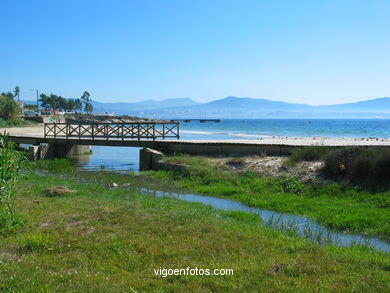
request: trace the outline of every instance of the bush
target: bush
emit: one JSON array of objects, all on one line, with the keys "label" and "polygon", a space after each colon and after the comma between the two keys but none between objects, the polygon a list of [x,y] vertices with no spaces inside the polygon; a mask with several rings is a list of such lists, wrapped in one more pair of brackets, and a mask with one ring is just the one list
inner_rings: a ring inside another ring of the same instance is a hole
[{"label": "bush", "polygon": [[305,147],[301,147],[293,149],[292,153],[289,159],[290,163],[296,163],[302,161],[312,161],[323,160],[324,158],[332,149],[331,147],[321,146],[307,146]]},{"label": "bush", "polygon": [[12,98],[8,96],[1,95],[0,98],[0,117],[6,119],[12,119],[16,117],[21,113],[21,109],[16,101]]},{"label": "bush", "polygon": [[366,187],[373,190],[386,190],[390,189],[390,149],[385,147],[371,148],[352,147],[348,148],[344,148],[329,152],[325,158],[325,164],[323,170],[324,175],[329,178],[336,180],[346,180],[355,185]]}]

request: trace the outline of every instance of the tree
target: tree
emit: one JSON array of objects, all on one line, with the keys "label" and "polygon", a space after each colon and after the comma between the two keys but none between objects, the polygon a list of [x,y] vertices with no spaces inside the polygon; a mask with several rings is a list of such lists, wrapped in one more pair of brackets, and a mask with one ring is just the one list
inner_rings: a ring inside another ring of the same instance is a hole
[{"label": "tree", "polygon": [[82,111],[83,106],[82,103],[81,99],[76,99],[75,102],[75,108],[73,108],[77,111]]},{"label": "tree", "polygon": [[93,111],[93,109],[92,100],[88,91],[85,91],[81,97],[81,100],[84,104],[84,111],[88,113],[94,112]]},{"label": "tree", "polygon": [[46,96],[48,95],[42,93],[40,96],[39,102],[42,104],[40,105],[46,109],[50,108],[50,100],[49,96]]},{"label": "tree", "polygon": [[57,99],[57,106],[59,110],[63,110],[63,111],[67,109],[68,100],[60,96],[58,96]]},{"label": "tree", "polygon": [[14,90],[14,97],[17,97],[17,100],[20,101],[20,87],[18,86],[16,86]]},{"label": "tree", "polygon": [[85,103],[89,101],[90,101],[91,97],[90,99],[90,93],[87,91],[85,91],[81,97],[82,98],[80,98],[83,103]]},{"label": "tree", "polygon": [[14,97],[14,95],[10,92],[3,92],[2,91],[1,96],[6,97],[13,99]]},{"label": "tree", "polygon": [[16,102],[11,93],[11,96],[7,95],[1,95],[0,98],[0,117],[4,118],[5,119],[10,119],[14,118],[19,114],[21,113],[21,109],[18,103]]},{"label": "tree", "polygon": [[87,103],[86,105],[85,103],[84,111],[88,113],[94,112],[93,111],[93,105],[91,103]]},{"label": "tree", "polygon": [[66,110],[73,111],[75,110],[75,99],[70,99],[67,101]]},{"label": "tree", "polygon": [[58,109],[59,103],[59,101],[58,96],[54,95],[55,94],[50,94],[49,101],[50,101],[50,105],[53,111],[57,109]]}]

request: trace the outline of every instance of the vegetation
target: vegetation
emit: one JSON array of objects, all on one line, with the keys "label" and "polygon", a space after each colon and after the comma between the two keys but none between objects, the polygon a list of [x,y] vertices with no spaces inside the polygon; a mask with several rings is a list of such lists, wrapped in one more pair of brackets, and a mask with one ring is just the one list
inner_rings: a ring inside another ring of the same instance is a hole
[{"label": "vegetation", "polygon": [[7,134],[5,134],[0,136],[0,234],[7,233],[13,230],[20,222],[16,214],[15,203],[15,194],[16,184],[19,179],[22,163],[24,160],[23,154],[16,150],[16,146],[9,138]]},{"label": "vegetation", "polygon": [[2,93],[0,96],[0,117],[4,119],[13,119],[17,117],[21,112],[21,109],[19,105],[14,99],[12,93]]},{"label": "vegetation", "polygon": [[324,160],[327,154],[331,152],[332,151],[332,147],[324,146],[307,146],[303,147],[300,147],[294,148],[290,157],[289,156],[289,161],[291,164],[295,164],[301,161],[315,161]]},{"label": "vegetation", "polygon": [[18,86],[16,86],[14,90],[14,97],[16,98],[17,96],[17,100],[20,101],[20,87]]},{"label": "vegetation", "polygon": [[165,158],[166,161],[183,164],[189,166],[186,172],[174,171],[151,171],[146,173],[153,177],[171,181],[178,185],[200,193],[237,200],[250,206],[276,211],[308,216],[329,228],[360,233],[390,237],[390,199],[389,192],[375,193],[344,185],[334,183],[309,185],[300,183],[297,178],[291,178],[263,177],[254,172],[235,173],[214,165],[205,157],[182,155],[177,155]]},{"label": "vegetation", "polygon": [[374,191],[381,190],[390,190],[390,148],[343,148],[330,152],[325,159],[325,165],[323,171],[326,177],[336,180],[346,180],[352,184],[368,188]]},{"label": "vegetation", "polygon": [[82,104],[80,100],[81,99],[67,99],[60,96],[58,96],[54,94],[50,94],[49,96],[43,93],[42,93],[39,100],[41,104],[41,106],[47,109],[65,111],[81,111],[82,109]]},{"label": "vegetation", "polygon": [[12,127],[20,127],[36,125],[39,122],[37,122],[30,120],[26,120],[22,118],[18,117],[16,118],[10,119],[6,119],[0,118],[0,126],[1,128]]},{"label": "vegetation", "polygon": [[90,93],[87,91],[85,91],[82,96],[81,98],[80,98],[84,105],[84,111],[88,113],[89,113],[93,112],[92,99],[91,101]]},{"label": "vegetation", "polygon": [[47,95],[42,93],[39,100],[42,106],[46,109],[64,111],[81,111],[84,109],[85,112],[89,113],[93,112],[92,100],[89,93],[85,91],[80,99],[67,99],[57,95],[53,94]]},{"label": "vegetation", "polygon": [[[364,247],[341,248],[329,246],[322,247],[296,237],[272,230],[261,225],[258,218],[244,213],[219,211],[200,204],[183,202],[173,198],[158,198],[140,195],[126,189],[110,189],[100,184],[78,181],[55,174],[44,177],[33,174],[23,177],[18,192],[18,203],[21,212],[26,221],[25,226],[16,233],[0,239],[0,274],[7,278],[0,278],[0,288],[7,292],[61,292],[66,291],[129,292],[229,292],[243,290],[248,292],[267,291],[288,292],[295,291],[306,292],[329,291],[388,292],[390,288],[390,254],[374,252]],[[230,268],[234,270],[234,276],[169,276],[165,278],[155,275],[154,269],[165,268]],[[67,186],[76,192],[48,198],[43,192],[53,186]],[[59,169],[58,165],[68,167],[71,173],[71,164],[63,160],[39,162],[34,168]],[[102,172],[86,176],[121,180],[125,180],[126,176],[111,175]]]},{"label": "vegetation", "polygon": [[323,175],[327,178],[337,181],[344,182],[357,186],[363,187],[373,191],[390,191],[390,149],[386,147],[367,148],[363,147],[345,147],[339,148],[320,146],[311,146],[294,149],[289,159],[289,165],[302,161],[313,161],[320,160],[325,162],[323,170]]}]

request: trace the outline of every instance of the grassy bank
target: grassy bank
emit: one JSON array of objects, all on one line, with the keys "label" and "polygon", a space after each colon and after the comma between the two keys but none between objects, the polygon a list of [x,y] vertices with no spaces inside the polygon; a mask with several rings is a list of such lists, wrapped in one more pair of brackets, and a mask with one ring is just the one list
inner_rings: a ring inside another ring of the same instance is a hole
[{"label": "grassy bank", "polygon": [[324,167],[322,172],[325,177],[340,182],[348,182],[348,184],[365,188],[374,191],[390,191],[390,147],[384,147],[369,148],[365,147],[348,147],[338,148],[323,146],[308,146],[294,149],[289,159],[288,164],[293,165],[301,161],[312,161],[319,160],[324,161]]},{"label": "grassy bank", "polygon": [[0,118],[0,128],[13,127],[24,127],[37,125],[38,123],[34,121],[22,119],[24,118],[16,118],[8,119]]},{"label": "grassy bank", "polygon": [[363,233],[369,235],[378,235],[388,238],[390,237],[390,192],[375,193],[339,184],[302,184],[297,178],[285,178],[265,177],[253,172],[231,172],[222,167],[211,163],[209,159],[205,157],[183,155],[179,155],[164,158],[169,162],[183,164],[190,166],[186,172],[168,171],[152,171],[148,173],[150,176],[171,181],[178,185],[200,193],[237,200],[248,205],[265,209],[307,216],[328,227],[339,230]]},{"label": "grassy bank", "polygon": [[[203,205],[183,202],[172,198],[157,198],[139,195],[125,189],[110,189],[101,184],[59,177],[55,170],[72,174],[73,168],[64,161],[46,161],[39,166],[51,171],[54,175],[43,177],[32,174],[25,175],[19,185],[17,206],[20,215],[24,220],[24,226],[14,233],[0,239],[0,288],[7,292],[55,292],[67,291],[124,292],[231,292],[240,290],[248,292],[274,291],[334,291],[338,292],[361,291],[388,292],[390,281],[390,254],[374,252],[363,247],[342,248],[317,246],[297,237],[274,231],[261,225],[258,218],[244,213],[218,211]],[[234,276],[171,276],[164,278],[154,275],[154,269],[165,268],[230,268],[234,270]],[[43,192],[47,188],[64,184],[76,192],[50,197]],[[116,177],[111,174],[100,173],[93,176],[97,181],[108,183]],[[117,181],[125,181],[126,176],[116,176]]]}]

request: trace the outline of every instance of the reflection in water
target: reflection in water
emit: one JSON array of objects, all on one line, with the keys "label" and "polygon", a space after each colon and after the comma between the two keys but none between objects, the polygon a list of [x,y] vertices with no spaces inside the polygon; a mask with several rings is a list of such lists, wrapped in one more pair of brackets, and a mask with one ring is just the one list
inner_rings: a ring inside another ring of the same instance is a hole
[{"label": "reflection in water", "polygon": [[109,170],[118,172],[123,173],[130,171],[139,171],[139,150],[142,148],[128,147],[116,147],[96,146],[92,146],[92,154],[89,155],[75,156],[71,158],[77,165],[84,170],[91,171]]},{"label": "reflection in water", "polygon": [[[135,189],[139,191],[143,194],[161,197],[166,196],[173,197],[190,202],[197,202],[209,205],[215,208],[230,211],[242,211],[258,215],[262,220],[264,224],[276,230],[292,231],[298,235],[311,241],[322,245],[331,244],[339,246],[350,246],[356,244],[361,244],[369,246],[375,249],[390,252],[390,244],[378,238],[372,237],[367,237],[355,234],[346,234],[332,231],[310,219],[300,216],[282,213],[250,207],[235,201],[181,192],[172,187],[168,191],[154,190],[162,187],[160,186],[151,187],[146,181],[144,185],[150,188],[141,187],[143,188],[127,187],[129,189]],[[89,171],[111,170],[116,172],[125,173],[129,171],[139,171],[139,152],[140,148],[92,146],[93,153],[91,155],[79,156],[73,158],[81,169]]]},{"label": "reflection in water", "polygon": [[365,245],[380,251],[390,252],[390,244],[378,238],[362,236],[357,234],[347,234],[332,231],[312,220],[306,217],[293,215],[285,213],[280,213],[247,206],[243,204],[231,200],[211,197],[202,195],[167,192],[157,190],[153,190],[142,187],[139,191],[143,194],[151,195],[159,197],[174,197],[185,201],[203,203],[211,206],[217,209],[221,209],[227,211],[239,211],[251,213],[259,216],[262,220],[264,224],[276,230],[291,231],[302,237],[310,240],[315,243],[323,245],[330,244],[338,246]]}]

